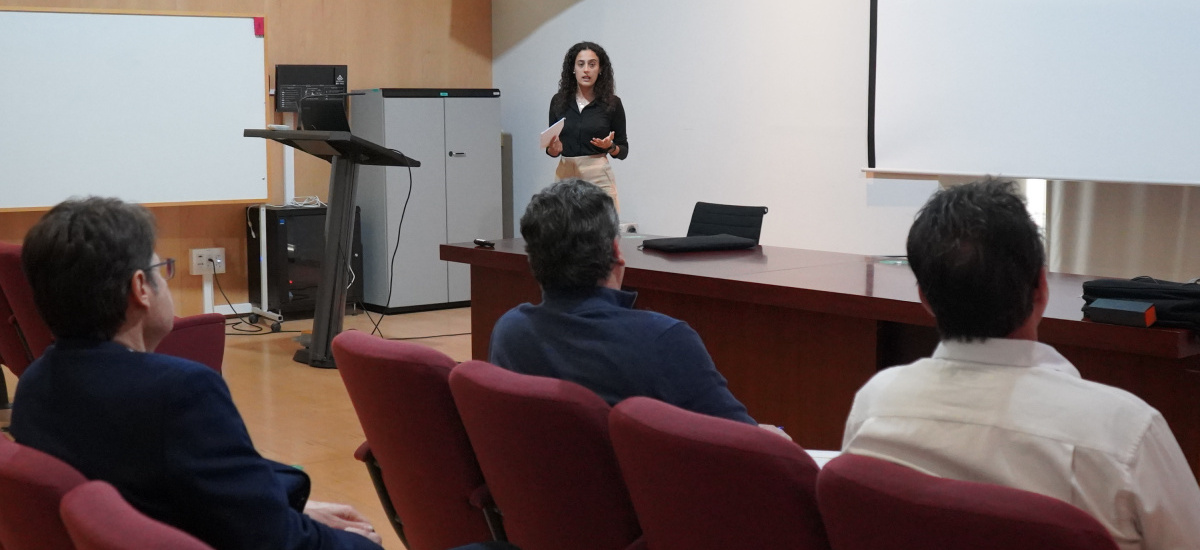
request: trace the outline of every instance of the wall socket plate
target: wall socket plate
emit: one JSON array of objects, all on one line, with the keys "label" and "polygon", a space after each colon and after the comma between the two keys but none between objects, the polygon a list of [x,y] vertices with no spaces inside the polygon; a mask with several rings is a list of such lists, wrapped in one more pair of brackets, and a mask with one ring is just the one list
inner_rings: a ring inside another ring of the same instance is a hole
[{"label": "wall socket plate", "polygon": [[625,234],[626,233],[638,233],[638,224],[635,222],[630,222],[628,223],[623,223],[619,224],[619,233]]},{"label": "wall socket plate", "polygon": [[[214,273],[218,274],[222,274],[226,272],[225,256],[225,248],[204,248],[200,249],[190,249],[190,275],[201,275]],[[211,258],[215,264],[215,272],[212,265],[209,261]]]}]

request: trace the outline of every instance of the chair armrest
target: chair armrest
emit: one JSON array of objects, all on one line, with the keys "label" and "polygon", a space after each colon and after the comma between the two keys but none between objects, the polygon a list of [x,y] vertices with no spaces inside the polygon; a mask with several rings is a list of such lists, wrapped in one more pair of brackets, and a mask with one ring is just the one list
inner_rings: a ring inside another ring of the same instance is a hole
[{"label": "chair armrest", "polygon": [[0,359],[18,378],[31,363],[33,359],[28,346],[14,315],[10,315],[7,320],[9,327],[0,327],[4,334],[0,336]]},{"label": "chair armrest", "polygon": [[206,365],[220,373],[223,362],[225,335],[225,317],[219,314],[213,313],[184,317],[176,317],[173,329],[160,343],[155,350],[156,352],[192,360]]},{"label": "chair armrest", "polygon": [[479,509],[495,508],[495,504],[494,500],[487,485],[485,484],[476,488],[471,494],[469,498],[469,501],[471,505]]},{"label": "chair armrest", "polygon": [[374,460],[371,451],[369,443],[365,440],[356,450],[353,457],[361,462],[368,462]]},{"label": "chair armrest", "polygon": [[[473,491],[469,497],[469,503],[476,508],[483,512],[489,531],[492,536],[494,541],[507,541],[507,536],[503,524],[503,518],[502,514],[496,505],[490,490],[486,484],[482,484]],[[506,546],[498,546],[495,548],[509,548]]]}]

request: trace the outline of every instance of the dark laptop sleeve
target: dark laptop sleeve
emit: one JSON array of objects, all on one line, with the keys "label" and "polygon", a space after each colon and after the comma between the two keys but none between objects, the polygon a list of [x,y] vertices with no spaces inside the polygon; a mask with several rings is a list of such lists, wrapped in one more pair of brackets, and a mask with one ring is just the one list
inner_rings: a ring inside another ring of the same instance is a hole
[{"label": "dark laptop sleeve", "polygon": [[642,242],[642,248],[666,252],[681,252],[748,249],[756,246],[756,240],[725,234],[707,235],[686,237],[649,239]]}]

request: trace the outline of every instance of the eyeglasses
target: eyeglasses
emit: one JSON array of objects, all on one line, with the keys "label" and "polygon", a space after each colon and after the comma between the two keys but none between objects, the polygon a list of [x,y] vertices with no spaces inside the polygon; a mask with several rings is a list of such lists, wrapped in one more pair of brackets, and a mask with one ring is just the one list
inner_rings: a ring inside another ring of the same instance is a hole
[{"label": "eyeglasses", "polygon": [[174,258],[167,258],[166,260],[149,266],[142,270],[148,272],[154,269],[161,267],[163,268],[160,273],[162,274],[164,280],[169,280],[173,278],[175,274],[175,266],[176,262]]}]

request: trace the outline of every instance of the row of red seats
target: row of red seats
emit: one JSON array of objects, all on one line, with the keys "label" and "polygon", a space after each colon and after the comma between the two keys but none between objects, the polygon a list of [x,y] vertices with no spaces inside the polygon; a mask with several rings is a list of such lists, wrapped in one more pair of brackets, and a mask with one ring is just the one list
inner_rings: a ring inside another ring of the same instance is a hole
[{"label": "row of red seats", "polygon": [[208,545],[175,528],[146,517],[125,501],[114,487],[103,481],[87,481],[82,474],[69,465],[45,453],[19,444],[0,435],[0,549],[13,550],[213,550]]},{"label": "row of red seats", "polygon": [[[0,359],[17,377],[52,344],[54,339],[49,327],[37,311],[30,284],[25,277],[20,261],[21,245],[0,242]],[[200,362],[220,373],[224,354],[225,320],[222,315],[213,313],[175,319],[173,330],[159,345],[155,351]]]},{"label": "row of red seats", "polygon": [[1116,550],[1115,542],[1095,519],[1069,504],[1037,494],[997,486],[934,478],[904,467],[868,457],[841,455],[820,469],[802,447],[754,426],[696,414],[647,398],[630,398],[611,408],[590,390],[566,381],[517,374],[478,360],[459,365],[440,352],[418,344],[385,340],[350,330],[333,340],[333,352],[367,439],[356,455],[368,464],[383,504],[409,550],[439,550],[486,540],[507,540],[524,550],[721,549],[725,548],[871,550],[945,549]]}]

